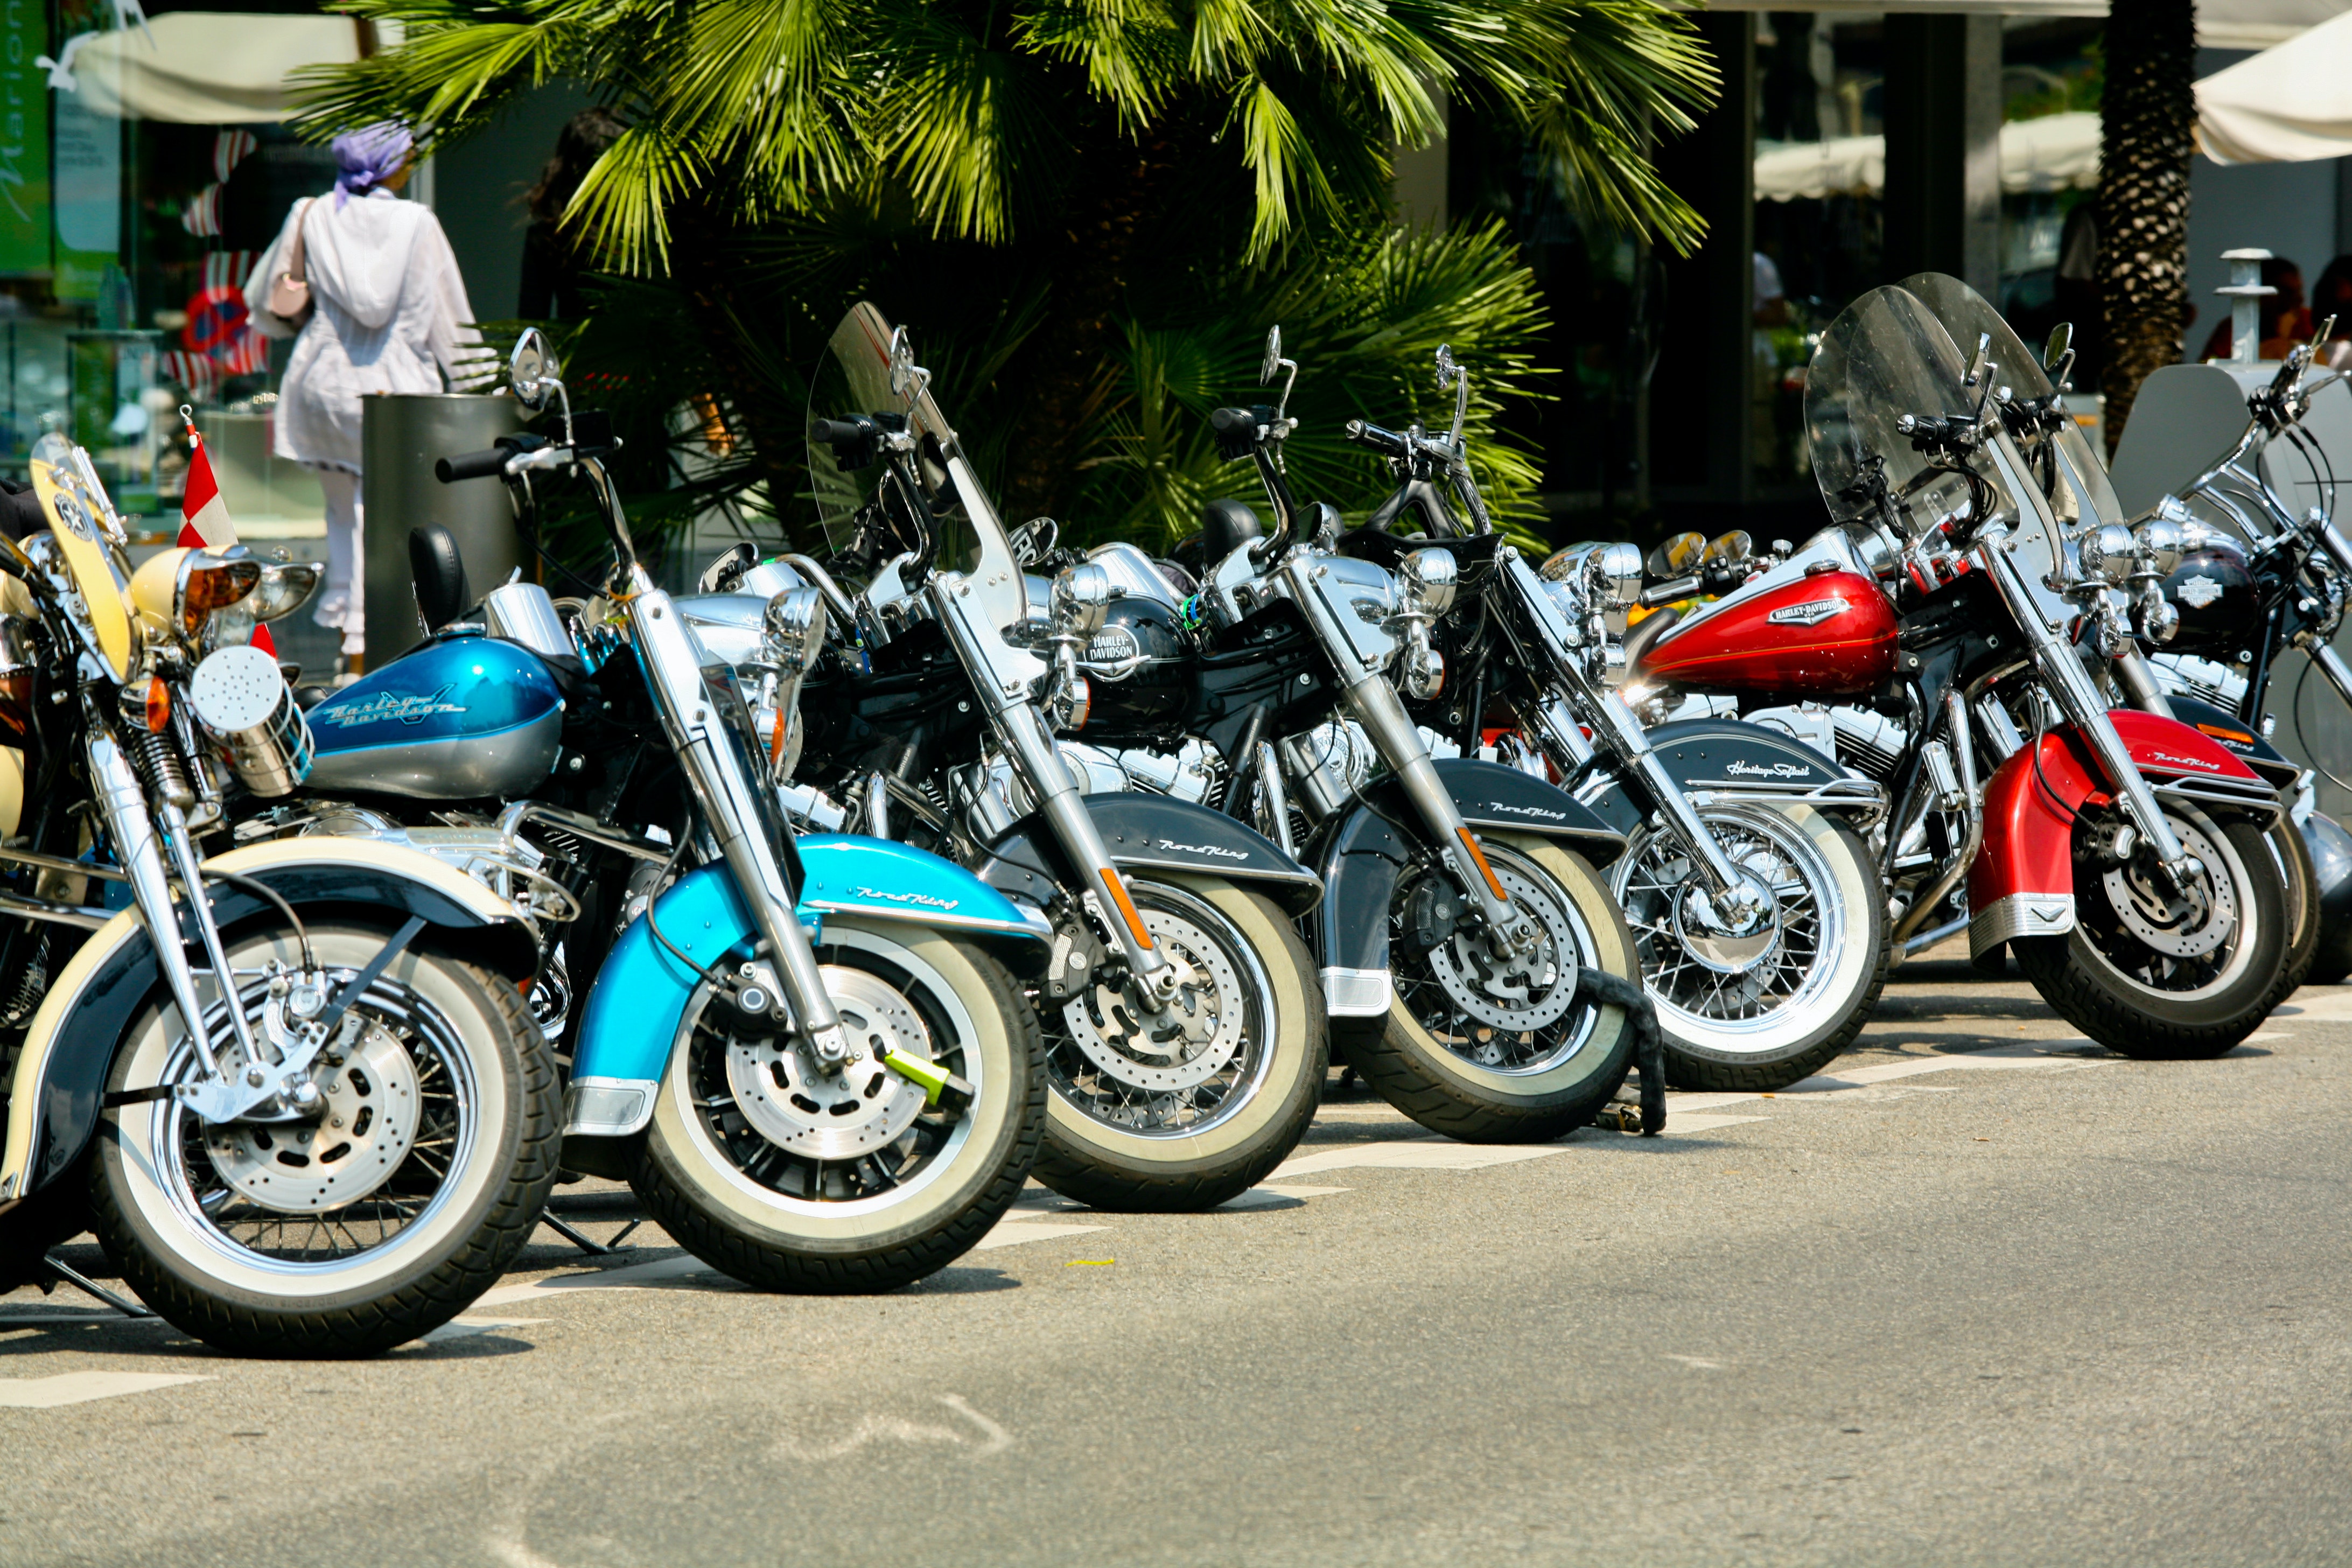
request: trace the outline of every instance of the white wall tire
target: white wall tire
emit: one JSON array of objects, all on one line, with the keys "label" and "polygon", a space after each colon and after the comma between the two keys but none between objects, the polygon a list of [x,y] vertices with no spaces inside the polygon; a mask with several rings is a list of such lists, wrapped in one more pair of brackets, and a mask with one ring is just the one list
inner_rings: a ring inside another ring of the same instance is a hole
[{"label": "white wall tire", "polygon": [[1028,1175],[1045,1125],[1045,1092],[1035,1016],[1000,964],[975,947],[910,925],[828,919],[817,948],[820,964],[885,974],[924,1018],[940,1058],[951,1058],[976,1091],[973,1102],[954,1125],[940,1121],[938,1146],[899,1188],[836,1201],[799,1195],[763,1182],[740,1154],[751,1143],[719,1109],[696,1103],[699,1024],[709,988],[699,988],[680,1026],[631,1183],[657,1221],[688,1249],[713,1267],[762,1289],[811,1294],[891,1289],[925,1277],[961,1255],[1003,1215]]},{"label": "white wall tire", "polygon": [[1120,1125],[1080,1101],[1086,1059],[1069,1041],[1048,1029],[1049,1122],[1035,1173],[1056,1191],[1099,1209],[1173,1213],[1214,1207],[1256,1184],[1290,1153],[1314,1116],[1327,1073],[1329,1053],[1324,1003],[1311,958],[1291,924],[1265,897],[1219,879],[1172,877],[1162,879],[1130,879],[1130,891],[1149,921],[1164,910],[1184,917],[1193,929],[1240,951],[1232,957],[1239,980],[1252,990],[1250,1058],[1232,1097],[1195,1131],[1141,1131]]},{"label": "white wall tire", "polygon": [[1769,1091],[1812,1075],[1848,1047],[1865,1024],[1885,985],[1891,959],[1891,934],[1879,873],[1865,844],[1840,819],[1808,805],[1774,807],[1742,805],[1705,810],[1701,818],[1732,836],[1748,853],[1733,857],[1754,869],[1775,868],[1786,921],[1773,956],[1779,963],[1773,1007],[1739,1017],[1742,1008],[1708,988],[1715,976],[1692,974],[1695,961],[1675,950],[1667,921],[1646,922],[1660,900],[1642,879],[1642,868],[1654,856],[1675,853],[1659,834],[1644,827],[1610,873],[1612,892],[1626,909],[1644,961],[1644,986],[1655,1001],[1671,1084],[1682,1089]]},{"label": "white wall tire", "polygon": [[[1402,980],[1385,1018],[1339,1020],[1333,1025],[1335,1046],[1384,1099],[1430,1130],[1470,1142],[1549,1142],[1590,1122],[1622,1084],[1631,1065],[1632,1032],[1621,1008],[1578,1005],[1583,1019],[1574,1038],[1532,1070],[1497,1070],[1449,1047],[1414,1012]],[[1575,936],[1575,962],[1639,984],[1640,971],[1630,931],[1606,884],[1581,856],[1555,841],[1515,833],[1480,834],[1480,841],[1500,870],[1511,867],[1538,874],[1561,894]]]},{"label": "white wall tire", "polygon": [[[211,1344],[247,1353],[305,1356],[373,1354],[407,1342],[451,1319],[501,1274],[534,1230],[557,1173],[561,1107],[552,1057],[509,981],[436,951],[420,939],[394,960],[362,1006],[405,1010],[416,1030],[408,1046],[422,1062],[439,1055],[464,1102],[462,1135],[452,1134],[448,1170],[412,1220],[344,1257],[317,1258],[302,1226],[335,1228],[319,1216],[244,1226],[243,1238],[212,1221],[197,1187],[207,1175],[202,1122],[170,1100],[133,1104],[103,1113],[92,1161],[91,1191],[97,1233],[126,1280],[161,1316]],[[158,994],[131,1023],[108,1078],[110,1092],[177,1080],[192,1054],[177,1011],[157,987]],[[319,960],[331,969],[355,970],[373,958],[390,933],[360,926],[312,922],[309,933]],[[230,941],[230,964],[240,971],[300,957],[291,935],[271,932]],[[341,1226],[355,1244],[374,1235],[346,1211]],[[409,1150],[405,1161],[430,1159],[430,1151]],[[209,1214],[244,1213],[233,1204]]]}]

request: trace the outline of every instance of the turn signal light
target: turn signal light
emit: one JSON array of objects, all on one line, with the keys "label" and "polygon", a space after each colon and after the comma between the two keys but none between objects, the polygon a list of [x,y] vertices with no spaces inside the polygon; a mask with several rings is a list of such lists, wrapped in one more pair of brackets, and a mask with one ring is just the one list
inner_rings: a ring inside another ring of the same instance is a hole
[{"label": "turn signal light", "polygon": [[176,595],[178,618],[191,636],[200,632],[206,619],[215,611],[241,602],[261,583],[261,563],[249,558],[226,560],[205,552],[191,552],[185,561]]},{"label": "turn signal light", "polygon": [[161,734],[168,728],[171,715],[170,687],[160,678],[150,678],[143,700],[143,716],[146,726],[151,732]]}]

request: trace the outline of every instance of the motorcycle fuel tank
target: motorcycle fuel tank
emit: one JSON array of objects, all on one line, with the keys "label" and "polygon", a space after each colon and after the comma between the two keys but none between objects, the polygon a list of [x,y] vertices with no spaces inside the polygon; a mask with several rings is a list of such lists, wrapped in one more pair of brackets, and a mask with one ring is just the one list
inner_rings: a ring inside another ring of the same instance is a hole
[{"label": "motorcycle fuel tank", "polygon": [[367,792],[425,799],[463,800],[527,794],[538,786],[553,768],[560,744],[564,703],[554,679],[539,658],[520,647],[488,637],[459,636],[430,643],[360,679],[309,711],[317,752],[307,787],[315,792]]},{"label": "motorcycle fuel tank", "polygon": [[1895,671],[1897,621],[1878,584],[1853,573],[1831,570],[1729,595],[1671,629],[1643,651],[1628,679],[1660,682],[1691,692],[1720,691],[1823,696],[1864,692],[1886,681]]}]

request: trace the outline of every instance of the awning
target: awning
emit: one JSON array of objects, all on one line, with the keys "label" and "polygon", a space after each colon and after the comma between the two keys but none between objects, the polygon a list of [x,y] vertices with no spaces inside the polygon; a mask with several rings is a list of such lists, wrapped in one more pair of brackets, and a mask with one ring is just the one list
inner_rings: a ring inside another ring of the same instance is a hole
[{"label": "awning", "polygon": [[2197,85],[2200,111],[2197,138],[2206,155],[2223,164],[2329,159],[2352,154],[2352,11],[2347,11],[2300,36],[2200,80]]},{"label": "awning", "polygon": [[[1833,138],[1821,142],[1761,143],[1755,163],[1755,195],[1761,200],[1818,199],[1835,194],[1877,193],[1885,184],[1885,138],[1874,135]],[[2001,187],[2009,194],[2093,187],[2097,182],[2101,123],[2096,112],[2070,112],[2005,123],[2000,132]]]},{"label": "awning", "polygon": [[[2106,0],[1671,0],[1685,9],[1719,11],[1772,11],[1880,15],[1956,14],[1995,15],[2026,20],[2048,17],[2107,16]],[[2352,0],[2198,0],[2196,21],[2199,45],[2207,48],[2263,50],[2352,8]]]},{"label": "awning", "polygon": [[62,64],[49,69],[53,88],[75,92],[86,111],[103,117],[202,124],[232,124],[285,121],[293,113],[288,100],[288,75],[300,67],[350,63],[362,58],[362,22],[347,16],[171,12],[122,30],[76,36],[61,50]]}]

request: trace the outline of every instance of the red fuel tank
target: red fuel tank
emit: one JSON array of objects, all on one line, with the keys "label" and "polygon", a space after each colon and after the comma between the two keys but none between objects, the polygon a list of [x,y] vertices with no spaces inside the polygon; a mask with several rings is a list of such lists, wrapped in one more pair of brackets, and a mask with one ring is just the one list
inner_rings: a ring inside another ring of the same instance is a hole
[{"label": "red fuel tank", "polygon": [[1722,605],[1689,626],[1671,629],[1643,652],[1629,676],[1691,691],[1823,696],[1857,693],[1877,687],[1895,672],[1897,619],[1876,584],[1857,574],[1834,571],[1779,584]]}]

